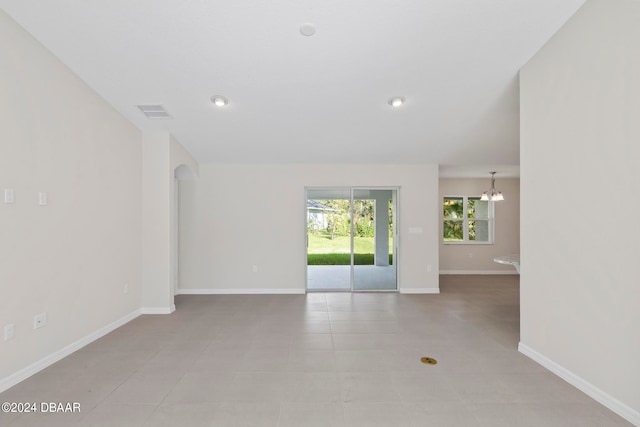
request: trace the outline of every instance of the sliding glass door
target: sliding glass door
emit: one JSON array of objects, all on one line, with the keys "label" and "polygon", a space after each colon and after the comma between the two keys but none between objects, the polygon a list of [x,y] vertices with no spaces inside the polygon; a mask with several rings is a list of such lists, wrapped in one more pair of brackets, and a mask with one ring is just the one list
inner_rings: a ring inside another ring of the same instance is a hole
[{"label": "sliding glass door", "polygon": [[353,271],[353,291],[361,291],[396,290],[397,286],[395,262],[393,258],[395,245],[394,227],[395,197],[396,190],[388,189],[353,189],[353,207],[352,211],[353,225],[353,250],[354,254]]},{"label": "sliding glass door", "polygon": [[307,233],[307,289],[312,290],[351,291],[351,253],[350,208],[351,192],[349,188],[327,188],[325,189],[307,189],[306,207]]},{"label": "sliding glass door", "polygon": [[396,254],[397,242],[395,234],[397,188],[373,188],[354,187],[350,188],[307,188],[306,207],[307,247],[307,290],[312,291],[397,291],[397,258]]}]

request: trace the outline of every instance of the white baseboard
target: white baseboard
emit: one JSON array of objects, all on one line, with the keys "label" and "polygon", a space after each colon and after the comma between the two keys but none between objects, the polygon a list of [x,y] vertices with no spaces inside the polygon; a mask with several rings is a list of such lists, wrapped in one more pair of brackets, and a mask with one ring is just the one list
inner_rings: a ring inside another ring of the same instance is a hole
[{"label": "white baseboard", "polygon": [[524,344],[520,342],[518,348],[519,352],[525,355],[549,370],[570,384],[577,388],[609,409],[635,425],[640,426],[640,412],[621,402],[565,368]]},{"label": "white baseboard", "polygon": [[306,294],[306,289],[179,289],[177,293],[185,295],[222,295],[245,294]]},{"label": "white baseboard", "polygon": [[0,381],[0,393],[10,388],[42,370],[98,339],[129,322],[137,317],[141,314],[141,310],[139,309],[131,313],[74,342],[36,362],[5,378]]},{"label": "white baseboard", "polygon": [[441,275],[517,275],[519,274],[514,267],[513,271],[509,270],[440,270],[439,273]]},{"label": "white baseboard", "polygon": [[437,288],[410,288],[402,289],[402,288],[398,291],[402,294],[439,294],[441,289]]},{"label": "white baseboard", "polygon": [[169,314],[173,313],[176,309],[175,305],[170,306],[172,307],[143,307],[141,310],[141,314]]}]

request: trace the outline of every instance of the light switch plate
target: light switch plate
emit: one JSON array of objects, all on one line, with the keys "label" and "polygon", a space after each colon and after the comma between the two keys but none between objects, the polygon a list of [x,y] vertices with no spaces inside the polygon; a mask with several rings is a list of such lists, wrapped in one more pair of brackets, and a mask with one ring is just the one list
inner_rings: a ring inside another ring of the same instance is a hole
[{"label": "light switch plate", "polygon": [[14,336],[14,324],[12,323],[4,326],[4,341],[7,341],[13,338]]},{"label": "light switch plate", "polygon": [[14,202],[14,190],[12,189],[5,189],[4,192],[4,203],[7,204],[13,204]]}]

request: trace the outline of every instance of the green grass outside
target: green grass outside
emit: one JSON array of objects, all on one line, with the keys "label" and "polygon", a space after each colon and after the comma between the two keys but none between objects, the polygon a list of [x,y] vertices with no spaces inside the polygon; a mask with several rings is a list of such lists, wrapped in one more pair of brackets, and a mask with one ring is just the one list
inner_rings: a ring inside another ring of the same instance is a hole
[{"label": "green grass outside", "polygon": [[[350,256],[350,238],[346,236],[337,236],[332,240],[328,234],[308,234],[309,242],[307,260],[309,265],[350,265],[351,261]],[[354,237],[354,265],[374,265],[374,238],[370,237]],[[392,242],[390,238],[390,246],[389,262],[391,265],[393,261],[392,248]]]},{"label": "green grass outside", "polygon": [[[350,254],[307,254],[307,265],[350,265]],[[374,254],[354,254],[354,265],[374,265]],[[393,266],[393,255],[389,254],[389,264]]]}]

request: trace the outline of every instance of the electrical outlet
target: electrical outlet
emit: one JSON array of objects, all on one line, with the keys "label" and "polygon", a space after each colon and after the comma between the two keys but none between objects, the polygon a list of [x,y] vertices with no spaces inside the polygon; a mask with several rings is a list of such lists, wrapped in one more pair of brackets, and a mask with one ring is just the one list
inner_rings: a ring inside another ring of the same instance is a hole
[{"label": "electrical outlet", "polygon": [[128,294],[128,284],[125,284],[124,287],[124,294]]},{"label": "electrical outlet", "polygon": [[47,322],[47,317],[46,312],[42,313],[41,313],[34,316],[34,329],[37,329],[46,326]]},{"label": "electrical outlet", "polygon": [[257,273],[258,271],[258,265],[253,265],[252,268],[253,273]]},{"label": "electrical outlet", "polygon": [[14,336],[14,324],[12,323],[4,326],[4,341],[7,341],[13,338]]},{"label": "electrical outlet", "polygon": [[427,266],[427,272],[431,272],[432,271],[432,267],[429,263]]}]

